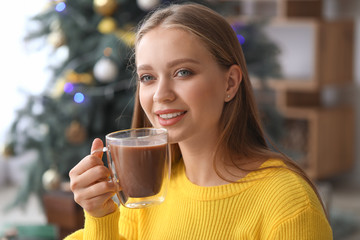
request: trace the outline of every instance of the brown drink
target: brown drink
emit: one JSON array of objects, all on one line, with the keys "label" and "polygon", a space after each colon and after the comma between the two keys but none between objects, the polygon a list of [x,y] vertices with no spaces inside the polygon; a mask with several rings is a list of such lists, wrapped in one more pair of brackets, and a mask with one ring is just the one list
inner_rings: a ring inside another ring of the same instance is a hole
[{"label": "brown drink", "polygon": [[164,176],[164,167],[168,160],[167,157],[167,144],[148,146],[122,146],[109,144],[109,149],[111,153],[114,165],[122,191],[127,197],[136,198],[140,198],[152,196],[158,194],[161,189]]}]

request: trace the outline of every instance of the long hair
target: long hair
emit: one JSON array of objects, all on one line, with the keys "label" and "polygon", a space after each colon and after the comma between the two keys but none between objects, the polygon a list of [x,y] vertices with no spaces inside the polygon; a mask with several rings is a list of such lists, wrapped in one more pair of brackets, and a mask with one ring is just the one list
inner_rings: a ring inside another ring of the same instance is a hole
[{"label": "long hair", "polygon": [[[193,3],[187,4],[176,4],[167,6],[156,10],[148,15],[139,26],[136,37],[135,46],[135,50],[144,35],[151,30],[159,26],[169,28],[175,28],[184,30],[198,37],[198,38],[210,52],[219,65],[228,68],[233,65],[237,65],[241,68],[242,80],[237,93],[231,101],[224,103],[223,112],[220,121],[220,129],[221,134],[218,140],[217,147],[213,158],[218,160],[220,155],[236,167],[245,171],[252,171],[256,169],[246,169],[242,168],[242,160],[247,159],[263,159],[273,158],[282,159],[288,168],[302,177],[310,184],[319,198],[319,195],[314,185],[302,169],[284,154],[275,152],[268,147],[258,112],[242,49],[237,37],[230,24],[221,15],[205,6]],[[137,89],[136,95],[132,127],[148,127],[152,125],[147,118],[139,102],[139,93]],[[172,157],[174,161],[179,161],[181,154],[178,144],[172,144]],[[216,168],[216,163],[214,160],[214,167],[220,177],[226,180]]]}]

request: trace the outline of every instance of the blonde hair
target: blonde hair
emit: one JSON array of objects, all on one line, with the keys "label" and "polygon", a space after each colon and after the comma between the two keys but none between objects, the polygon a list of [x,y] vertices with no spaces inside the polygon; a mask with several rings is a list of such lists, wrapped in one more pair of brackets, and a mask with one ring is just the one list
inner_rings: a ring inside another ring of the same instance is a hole
[{"label": "blonde hair", "polygon": [[[193,34],[199,38],[210,52],[219,65],[228,68],[233,65],[240,66],[242,74],[242,80],[237,93],[231,101],[225,103],[220,121],[221,136],[220,136],[215,153],[214,160],[219,154],[224,155],[223,159],[230,160],[233,165],[246,171],[252,171],[256,169],[245,169],[241,168],[241,159],[263,159],[273,158],[282,159],[288,168],[301,176],[313,187],[314,191],[318,194],[314,185],[301,168],[290,159],[283,154],[271,151],[267,144],[264,132],[261,126],[260,120],[247,70],[246,64],[242,49],[237,37],[234,31],[226,19],[216,12],[202,5],[193,3],[186,4],[173,4],[156,10],[147,16],[139,26],[136,37],[135,48],[146,33],[159,26],[171,28],[176,28],[184,30]],[[149,127],[151,125],[139,103],[139,94],[137,89],[136,95],[132,127]],[[182,157],[178,144],[171,144],[173,161],[177,161]],[[221,174],[217,170],[218,175],[226,180]],[[214,167],[216,171],[216,164],[214,161]]]}]

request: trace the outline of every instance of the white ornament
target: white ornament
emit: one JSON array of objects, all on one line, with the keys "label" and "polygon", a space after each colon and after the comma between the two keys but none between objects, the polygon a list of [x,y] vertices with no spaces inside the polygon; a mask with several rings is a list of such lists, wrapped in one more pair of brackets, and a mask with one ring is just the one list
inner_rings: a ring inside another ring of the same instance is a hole
[{"label": "white ornament", "polygon": [[60,30],[52,32],[48,35],[48,41],[53,47],[57,48],[65,44],[65,40],[66,41],[64,33]]},{"label": "white ornament", "polygon": [[144,11],[148,11],[152,9],[158,5],[160,4],[160,0],[137,0],[137,3],[140,9]]},{"label": "white ornament", "polygon": [[55,190],[59,188],[61,183],[61,178],[59,173],[54,169],[47,169],[49,170],[45,171],[42,177],[42,181],[43,185],[46,190]]},{"label": "white ornament", "polygon": [[101,58],[95,65],[93,71],[95,78],[99,81],[105,83],[111,82],[115,80],[115,79],[118,75],[118,68],[114,61],[108,58]]}]

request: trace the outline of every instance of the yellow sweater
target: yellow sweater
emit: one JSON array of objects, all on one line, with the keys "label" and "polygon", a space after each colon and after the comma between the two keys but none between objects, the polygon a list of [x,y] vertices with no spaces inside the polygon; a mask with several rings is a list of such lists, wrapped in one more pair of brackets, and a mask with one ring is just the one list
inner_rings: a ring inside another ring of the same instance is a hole
[{"label": "yellow sweater", "polygon": [[[316,195],[308,184],[300,177],[284,168],[268,169],[258,172],[252,172],[245,177],[243,182],[211,187],[202,187],[192,184],[186,177],[183,164],[179,164],[172,172],[171,182],[165,202],[157,206],[144,209],[128,209],[121,206],[118,211],[101,218],[94,218],[85,212],[85,224],[84,229],[78,231],[67,237],[66,240],[76,239],[99,240],[126,239],[182,239],[207,239],[241,239],[248,240],[255,239],[332,240],[332,231]],[[284,165],[280,160],[268,160],[261,167],[279,165]]]}]

